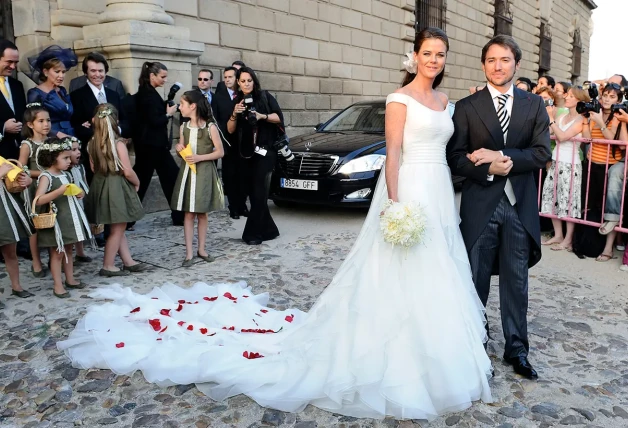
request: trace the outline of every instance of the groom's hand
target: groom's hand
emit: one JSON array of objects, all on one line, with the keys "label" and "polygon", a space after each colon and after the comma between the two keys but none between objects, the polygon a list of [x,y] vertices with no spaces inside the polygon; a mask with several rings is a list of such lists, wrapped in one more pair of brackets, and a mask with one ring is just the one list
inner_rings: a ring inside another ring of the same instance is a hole
[{"label": "groom's hand", "polygon": [[477,150],[470,154],[467,154],[467,158],[477,166],[484,164],[491,163],[501,156],[502,156],[501,152],[497,151],[490,150],[483,148]]},{"label": "groom's hand", "polygon": [[507,176],[512,168],[513,166],[513,162],[510,157],[498,154],[498,157],[490,164],[488,174],[490,175],[494,175]]}]

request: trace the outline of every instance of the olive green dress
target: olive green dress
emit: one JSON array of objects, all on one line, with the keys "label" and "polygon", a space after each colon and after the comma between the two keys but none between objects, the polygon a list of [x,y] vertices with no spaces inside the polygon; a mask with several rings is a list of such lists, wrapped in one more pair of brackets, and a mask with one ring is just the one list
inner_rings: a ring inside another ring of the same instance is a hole
[{"label": "olive green dress", "polygon": [[[40,229],[37,230],[38,246],[42,248],[56,247],[58,251],[62,252],[64,246],[87,240],[92,238],[88,221],[79,201],[75,196],[67,196],[61,195],[52,201],[57,211],[56,222],[54,228]],[[49,179],[49,185],[46,193],[49,193],[64,185],[72,183],[72,176],[67,172],[63,172],[59,175],[54,175],[47,170],[42,172],[38,180],[45,176]],[[39,207],[38,212],[49,212],[49,206],[47,204]]]},{"label": "olive green dress", "polygon": [[[21,141],[21,146],[25,145],[29,148],[29,152],[28,167],[30,171],[43,171],[38,166],[36,160],[36,154],[38,147],[43,143],[38,143],[28,139]],[[33,178],[31,185],[22,192],[22,196],[24,200],[26,210],[30,215],[32,204],[32,202],[36,192],[38,180]]]},{"label": "olive green dress", "polygon": [[[196,174],[191,170],[187,163],[183,160],[175,185],[171,203],[171,209],[179,211],[195,213],[206,213],[224,209],[224,194],[214,161],[207,161],[196,163]],[[194,154],[203,155],[213,153],[214,145],[211,139],[208,126],[197,128],[191,127],[187,121],[183,132],[184,144],[189,144]]]},{"label": "olive green dress", "polygon": [[29,218],[26,213],[21,200],[19,198],[18,194],[9,193],[5,187],[4,180],[0,180],[0,247],[14,243],[26,238],[32,234],[32,228],[29,222]]},{"label": "olive green dress", "polygon": [[100,172],[96,172],[93,177],[89,189],[89,193],[85,199],[85,212],[90,223],[95,224],[117,224],[133,222],[140,220],[144,215],[143,207],[135,188],[121,173],[112,173],[106,176]]}]

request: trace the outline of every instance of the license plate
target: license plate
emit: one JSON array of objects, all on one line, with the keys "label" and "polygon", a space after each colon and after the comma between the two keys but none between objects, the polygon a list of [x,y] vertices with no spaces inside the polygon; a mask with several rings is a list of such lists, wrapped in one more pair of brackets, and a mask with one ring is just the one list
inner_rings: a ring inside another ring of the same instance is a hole
[{"label": "license plate", "polygon": [[315,191],[318,190],[318,182],[313,180],[299,180],[293,179],[281,178],[280,185],[283,188],[295,189],[304,190],[311,190]]}]

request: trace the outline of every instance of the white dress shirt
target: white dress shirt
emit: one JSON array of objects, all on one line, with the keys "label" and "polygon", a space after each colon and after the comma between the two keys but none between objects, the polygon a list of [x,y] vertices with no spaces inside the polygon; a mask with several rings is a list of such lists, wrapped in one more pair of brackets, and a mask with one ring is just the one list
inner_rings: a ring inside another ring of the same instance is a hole
[{"label": "white dress shirt", "polygon": [[233,100],[235,92],[234,90],[227,88],[230,98]]},{"label": "white dress shirt", "polygon": [[[514,86],[511,82],[510,88],[504,93],[509,95],[505,105],[506,110],[508,114],[509,118],[512,118],[512,110],[514,98]],[[497,112],[499,108],[499,104],[498,97],[503,94],[488,82],[487,81],[487,87],[488,89],[494,104],[495,110]],[[512,206],[516,204],[516,197],[511,183],[509,179],[507,179],[504,191],[509,200]],[[504,146],[506,146],[507,138],[509,130],[504,133]],[[493,181],[494,175],[490,175],[486,178],[490,181]],[[499,152],[503,155],[502,151]]]},{"label": "white dress shirt", "polygon": [[104,86],[104,84],[101,84],[101,88],[99,89],[88,80],[87,81],[88,85],[91,89],[94,94],[95,97],[98,101],[99,97],[99,95],[101,92],[104,99],[106,103],[107,101],[106,94]]}]

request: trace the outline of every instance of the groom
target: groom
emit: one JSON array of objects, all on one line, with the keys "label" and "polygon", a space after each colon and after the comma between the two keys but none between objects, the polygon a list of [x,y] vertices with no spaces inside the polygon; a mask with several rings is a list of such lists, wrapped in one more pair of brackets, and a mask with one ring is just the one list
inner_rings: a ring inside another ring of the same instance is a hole
[{"label": "groom", "polygon": [[469,257],[476,290],[485,307],[488,300],[491,274],[499,274],[500,307],[505,343],[504,360],[513,366],[515,372],[530,379],[537,378],[537,374],[528,360],[527,314],[528,302],[528,268],[533,266],[541,259],[540,230],[534,175],[550,158],[549,119],[542,100],[539,96],[520,90],[513,85],[513,78],[519,68],[522,52],[512,36],[499,35],[490,40],[482,50],[482,67],[487,79],[486,88],[457,102],[453,118],[455,131],[447,147],[447,158],[452,174],[466,177],[462,190],[461,211],[461,230]]}]

